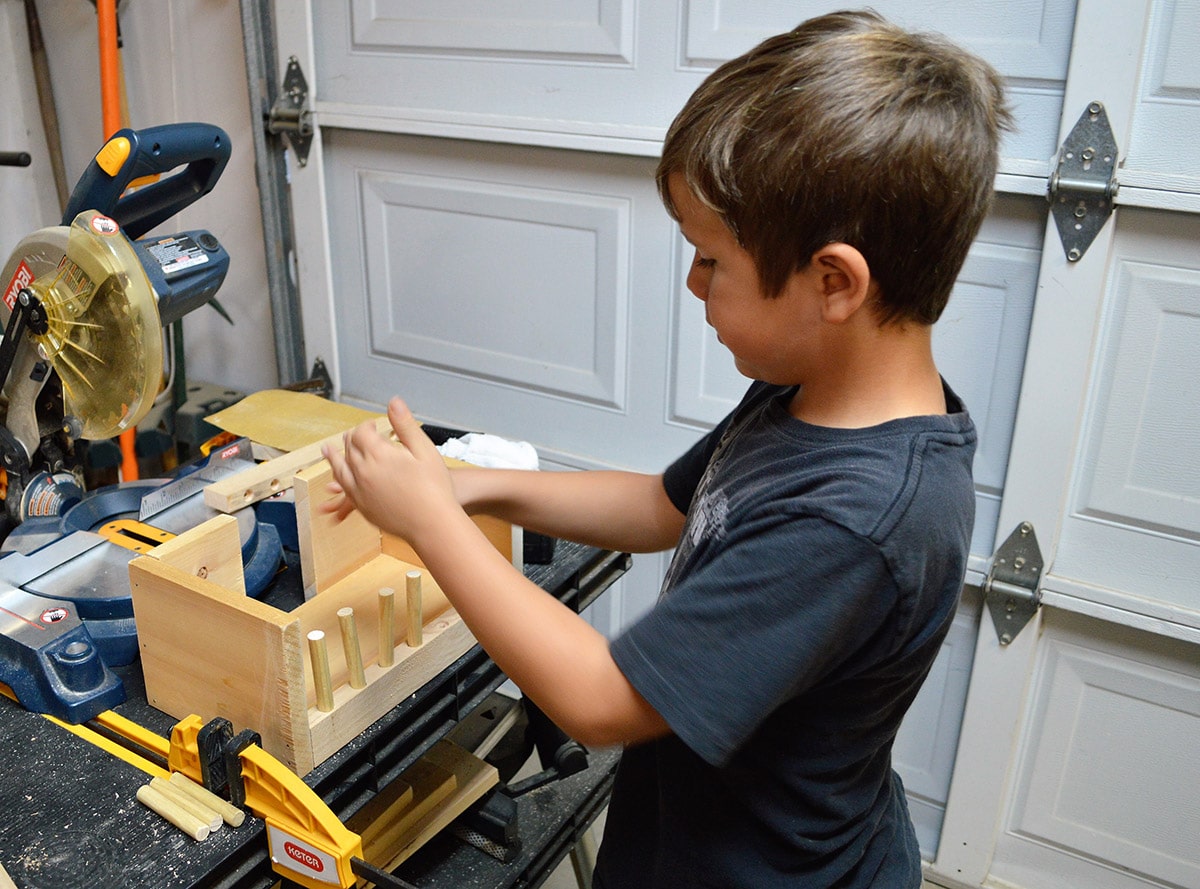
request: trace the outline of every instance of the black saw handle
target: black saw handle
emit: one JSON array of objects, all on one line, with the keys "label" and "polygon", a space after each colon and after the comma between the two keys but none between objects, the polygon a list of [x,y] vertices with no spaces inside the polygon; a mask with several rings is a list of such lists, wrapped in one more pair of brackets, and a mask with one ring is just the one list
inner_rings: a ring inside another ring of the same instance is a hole
[{"label": "black saw handle", "polygon": [[[231,153],[230,137],[221,128],[210,124],[190,122],[163,125],[139,130],[121,129],[110,138],[96,155],[72,192],[63,216],[63,225],[69,225],[81,211],[94,209],[114,219],[131,240],[135,240],[210,191],[222,173]],[[141,186],[127,194],[126,189],[136,180],[173,171],[180,167],[184,168],[169,176]]]}]

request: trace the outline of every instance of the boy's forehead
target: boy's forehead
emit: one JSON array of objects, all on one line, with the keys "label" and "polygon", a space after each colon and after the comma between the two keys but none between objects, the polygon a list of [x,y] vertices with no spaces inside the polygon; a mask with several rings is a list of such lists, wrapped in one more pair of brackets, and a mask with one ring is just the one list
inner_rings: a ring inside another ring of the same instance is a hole
[{"label": "boy's forehead", "polygon": [[679,173],[672,173],[668,178],[668,186],[672,203],[679,218],[680,229],[687,240],[694,244],[699,240],[730,234],[728,227],[717,213],[701,201],[687,185],[683,175]]}]

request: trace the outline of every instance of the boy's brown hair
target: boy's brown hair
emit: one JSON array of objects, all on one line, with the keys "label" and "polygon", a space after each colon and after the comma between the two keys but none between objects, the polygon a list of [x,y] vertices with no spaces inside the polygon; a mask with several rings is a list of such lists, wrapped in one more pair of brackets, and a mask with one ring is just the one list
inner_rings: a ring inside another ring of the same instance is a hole
[{"label": "boy's brown hair", "polygon": [[778,296],[791,273],[806,266],[815,252],[827,243],[844,242],[861,251],[881,292],[875,309],[881,323],[911,321],[930,325],[937,320],[991,202],[1000,135],[1011,123],[999,75],[986,63],[935,35],[913,34],[894,26],[872,11],[843,11],[812,19],[716,69],[695,92],[670,126],[657,172],[658,188],[669,213],[678,220],[666,183],[671,173],[681,173],[692,192],[722,218],[755,261],[765,296]]}]

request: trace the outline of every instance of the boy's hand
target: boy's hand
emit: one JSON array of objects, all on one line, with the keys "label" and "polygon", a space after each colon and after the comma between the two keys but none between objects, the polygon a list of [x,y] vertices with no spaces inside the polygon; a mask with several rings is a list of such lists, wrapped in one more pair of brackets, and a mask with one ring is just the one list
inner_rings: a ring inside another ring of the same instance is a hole
[{"label": "boy's hand", "polygon": [[369,421],[346,433],[344,437],[345,453],[326,445],[322,452],[331,465],[334,479],[331,490],[341,494],[323,505],[321,511],[335,513],[340,521],[356,508],[372,524],[417,546],[414,536],[446,509],[459,509],[448,470],[440,454],[401,399],[393,397],[388,406],[388,416],[399,444],[386,440]]}]

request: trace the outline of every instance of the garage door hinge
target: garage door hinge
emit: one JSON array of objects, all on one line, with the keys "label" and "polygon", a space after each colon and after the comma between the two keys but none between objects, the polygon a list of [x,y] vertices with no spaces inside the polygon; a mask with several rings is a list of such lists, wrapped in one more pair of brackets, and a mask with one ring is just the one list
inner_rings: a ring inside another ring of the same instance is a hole
[{"label": "garage door hinge", "polygon": [[1056,166],[1050,176],[1047,195],[1068,262],[1077,262],[1084,254],[1111,214],[1119,186],[1115,173],[1118,157],[1118,149],[1103,103],[1092,101],[1058,150]]},{"label": "garage door hinge", "polygon": [[308,87],[298,60],[295,56],[290,56],[280,94],[275,99],[267,116],[266,127],[268,133],[281,136],[292,149],[300,166],[306,165],[313,132],[311,111],[308,105]]},{"label": "garage door hinge", "polygon": [[1005,647],[1016,637],[1037,611],[1041,602],[1039,584],[1043,566],[1043,561],[1032,524],[1023,521],[993,555],[991,566],[982,587],[984,598],[992,617],[1000,644]]}]

